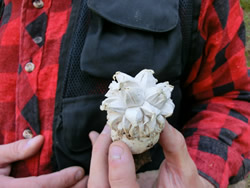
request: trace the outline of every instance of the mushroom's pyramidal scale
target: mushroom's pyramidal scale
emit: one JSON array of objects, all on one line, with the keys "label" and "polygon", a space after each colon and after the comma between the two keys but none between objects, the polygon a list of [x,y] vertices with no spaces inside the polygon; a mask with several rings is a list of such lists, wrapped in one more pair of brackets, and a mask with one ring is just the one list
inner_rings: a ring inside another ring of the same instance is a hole
[{"label": "mushroom's pyramidal scale", "polygon": [[159,83],[157,85],[157,79],[153,75],[154,71],[152,70],[144,69],[134,77],[133,77],[121,72],[116,72],[112,79],[114,79],[109,86],[109,90],[105,96],[107,97],[102,103],[99,109],[107,111],[107,123],[111,128],[111,136],[113,141],[120,140],[126,143],[131,150],[133,154],[139,154],[151,148],[158,142],[160,134],[164,127],[165,126],[166,118],[172,115],[174,108],[174,104],[171,99],[171,93],[174,87],[167,82]]}]

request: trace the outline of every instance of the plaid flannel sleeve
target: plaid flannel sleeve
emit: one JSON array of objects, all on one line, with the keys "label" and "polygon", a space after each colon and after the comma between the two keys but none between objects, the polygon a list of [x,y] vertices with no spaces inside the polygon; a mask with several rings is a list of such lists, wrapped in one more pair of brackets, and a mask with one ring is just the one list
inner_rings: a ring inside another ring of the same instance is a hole
[{"label": "plaid flannel sleeve", "polygon": [[198,25],[199,37],[196,45],[202,47],[196,53],[197,57],[190,73],[186,81],[186,88],[189,94],[193,99],[190,107],[193,115],[185,125],[183,131],[188,146],[189,152],[196,164],[200,175],[204,177],[217,187],[225,188],[230,183],[235,183],[243,178],[250,172],[250,126],[249,122],[250,116],[250,70],[247,68],[245,54],[245,28],[243,20],[243,13],[238,0],[202,0]]}]

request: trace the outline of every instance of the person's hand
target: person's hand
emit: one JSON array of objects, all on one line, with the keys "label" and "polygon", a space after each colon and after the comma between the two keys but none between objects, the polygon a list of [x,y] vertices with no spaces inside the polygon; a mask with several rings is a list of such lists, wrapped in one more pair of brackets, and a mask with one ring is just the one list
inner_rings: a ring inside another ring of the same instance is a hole
[{"label": "person's hand", "polygon": [[14,178],[9,176],[11,171],[11,163],[17,161],[26,159],[38,152],[43,144],[44,140],[43,136],[39,135],[31,139],[27,139],[4,145],[0,145],[0,177],[1,187],[6,188],[10,187],[13,188],[24,188],[28,187],[33,188],[55,188],[59,187],[61,188],[76,187],[74,188],[81,187],[86,187],[87,183],[87,177],[84,177],[84,170],[79,167],[72,167],[53,173],[47,175],[43,175],[35,177],[19,178]]},{"label": "person's hand", "polygon": [[214,188],[214,186],[208,181],[198,174],[197,168],[194,162],[190,156],[188,152],[185,140],[182,134],[174,128],[169,124],[167,123],[161,135],[160,139],[160,143],[164,151],[165,159],[162,163],[159,172],[157,187],[180,188]]},{"label": "person's hand", "polygon": [[[136,188],[140,187],[139,183],[137,182],[134,163],[132,155],[128,147],[123,142],[119,141],[111,143],[110,134],[110,129],[106,127],[100,135],[95,132],[91,132],[89,136],[92,142],[93,146],[91,164],[88,187],[91,188],[101,187],[106,188],[110,187],[113,188],[125,188],[127,187]],[[196,166],[190,156],[188,152],[185,140],[182,134],[167,123],[162,133],[161,132],[160,143],[163,148],[165,159],[162,163],[158,175],[157,181],[154,186],[158,188],[166,187],[169,188],[215,188],[212,184],[205,179],[199,176]],[[153,187],[153,182],[143,186],[141,187]]]},{"label": "person's hand", "polygon": [[96,132],[91,132],[89,135],[93,146],[88,184],[88,188],[109,188],[110,186],[116,188],[138,188],[139,186],[136,181],[135,167],[132,155],[128,147],[122,142],[115,142],[111,144],[110,130],[108,126],[105,127],[100,135]]}]

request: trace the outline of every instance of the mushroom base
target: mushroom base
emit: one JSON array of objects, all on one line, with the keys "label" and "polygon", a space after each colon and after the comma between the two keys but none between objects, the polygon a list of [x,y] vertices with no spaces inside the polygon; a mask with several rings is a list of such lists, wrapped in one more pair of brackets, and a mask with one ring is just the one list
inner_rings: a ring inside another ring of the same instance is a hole
[{"label": "mushroom base", "polygon": [[113,130],[111,130],[111,137],[113,141],[117,141],[120,140],[124,142],[130,149],[133,155],[134,154],[138,154],[142,153],[151,148],[158,142],[160,135],[160,133],[156,134],[153,135],[148,137],[132,138],[128,138],[125,134],[121,136],[119,135],[118,135],[117,131]]}]

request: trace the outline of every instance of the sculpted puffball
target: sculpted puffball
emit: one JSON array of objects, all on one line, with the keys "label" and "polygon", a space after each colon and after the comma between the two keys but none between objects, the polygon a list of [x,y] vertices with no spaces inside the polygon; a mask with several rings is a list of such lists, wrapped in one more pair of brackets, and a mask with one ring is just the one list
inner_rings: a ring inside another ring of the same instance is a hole
[{"label": "sculpted puffball", "polygon": [[166,118],[172,115],[175,106],[170,97],[173,87],[168,82],[158,83],[157,85],[157,79],[153,75],[154,71],[152,70],[144,69],[134,77],[133,77],[121,72],[116,72],[112,79],[114,79],[109,86],[109,90],[105,96],[107,97],[102,103],[99,109],[107,111],[107,123],[111,129],[111,136],[113,141],[121,140],[128,145],[133,154],[139,154],[153,147],[158,142],[160,134],[164,127],[165,126]]}]

